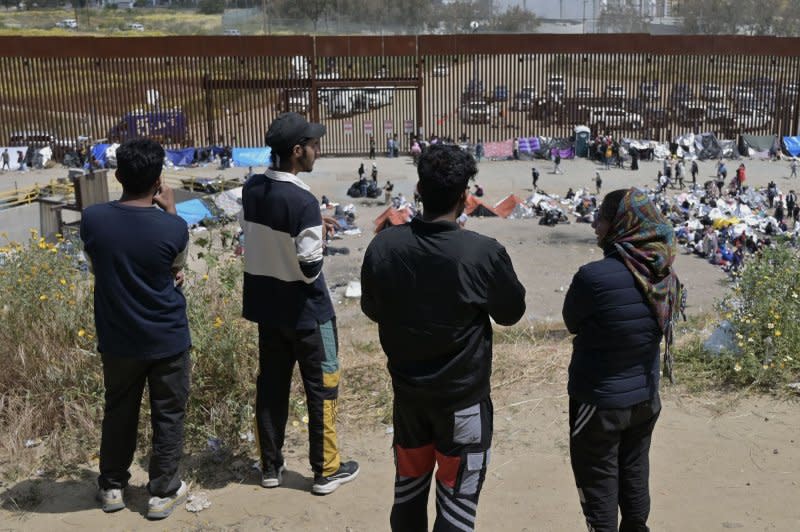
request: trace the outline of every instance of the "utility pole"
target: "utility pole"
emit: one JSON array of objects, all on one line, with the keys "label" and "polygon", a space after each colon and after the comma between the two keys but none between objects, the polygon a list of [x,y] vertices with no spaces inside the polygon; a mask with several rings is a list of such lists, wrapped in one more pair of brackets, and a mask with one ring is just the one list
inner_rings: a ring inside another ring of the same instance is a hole
[{"label": "utility pole", "polygon": [[262,0],[262,34],[266,35],[267,33],[267,17],[266,4],[266,0]]}]

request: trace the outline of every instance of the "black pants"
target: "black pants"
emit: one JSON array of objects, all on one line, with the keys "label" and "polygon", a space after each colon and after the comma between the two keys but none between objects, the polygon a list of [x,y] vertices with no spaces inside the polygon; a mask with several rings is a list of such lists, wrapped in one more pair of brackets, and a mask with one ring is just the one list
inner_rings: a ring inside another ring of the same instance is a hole
[{"label": "black pants", "polygon": [[[624,409],[602,409],[570,399],[569,407],[570,451],[572,467],[583,511],[589,530],[597,532],[645,532],[649,530],[646,524],[650,509],[649,482],[649,452],[652,433],[661,409],[660,401],[657,395],[654,399]],[[618,528],[618,506],[621,513],[621,521]]]},{"label": "black pants", "polygon": [[263,469],[270,463],[280,467],[284,461],[282,451],[288,414],[290,388],[295,362],[299,365],[305,391],[308,414],[309,446],[309,460],[315,476],[334,474],[339,468],[340,462],[335,425],[339,377],[340,373],[337,353],[338,343],[336,324],[335,319],[308,330],[270,327],[266,324],[259,324],[259,373],[257,381],[256,414],[258,439]]},{"label": "black pants", "polygon": [[427,532],[427,501],[435,464],[439,464],[436,473],[436,516],[433,532],[466,531],[474,529],[478,500],[489,462],[493,425],[493,411],[491,399],[487,397],[478,403],[455,412],[438,410],[429,404],[423,407],[394,402],[394,447],[396,471],[394,500],[390,520],[392,530],[398,532]]},{"label": "black pants", "polygon": [[98,482],[101,489],[124,489],[130,478],[129,468],[132,462],[136,446],[139,414],[144,386],[148,384],[151,410],[152,438],[152,447],[149,465],[149,477],[148,490],[152,496],[164,497],[174,494],[180,486],[181,481],[178,475],[178,468],[183,448],[184,421],[186,404],[189,392],[190,370],[190,357],[188,352],[179,355],[153,360],[144,360],[102,355],[105,390],[105,403],[100,454],[100,474]]}]

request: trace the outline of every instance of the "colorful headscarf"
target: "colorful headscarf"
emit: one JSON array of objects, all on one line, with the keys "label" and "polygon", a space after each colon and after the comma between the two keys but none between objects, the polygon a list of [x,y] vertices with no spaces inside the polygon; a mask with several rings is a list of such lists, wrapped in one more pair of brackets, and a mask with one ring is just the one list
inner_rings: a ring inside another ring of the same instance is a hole
[{"label": "colorful headscarf", "polygon": [[674,229],[672,225],[643,191],[632,187],[622,199],[603,242],[604,249],[613,245],[633,275],[655,313],[660,327],[665,337],[664,373],[673,382],[671,352],[673,320],[679,312],[681,285],[672,267],[676,253]]}]

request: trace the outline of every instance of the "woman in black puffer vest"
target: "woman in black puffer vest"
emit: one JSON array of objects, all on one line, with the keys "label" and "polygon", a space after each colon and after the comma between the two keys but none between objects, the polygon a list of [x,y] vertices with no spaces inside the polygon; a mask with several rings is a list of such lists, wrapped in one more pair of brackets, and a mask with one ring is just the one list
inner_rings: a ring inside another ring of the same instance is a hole
[{"label": "woman in black puffer vest", "polygon": [[[648,484],[651,435],[661,408],[658,392],[659,378],[659,349],[662,338],[666,338],[665,373],[671,375],[672,315],[679,310],[680,284],[672,269],[675,252],[673,227],[643,191],[622,189],[607,194],[593,224],[599,245],[604,251],[604,259],[582,266],[574,277],[564,302],[563,317],[568,330],[575,335],[569,373],[569,417],[571,462],[583,511],[591,531],[646,531],[650,505]],[[618,528],[618,506],[623,516]]]}]

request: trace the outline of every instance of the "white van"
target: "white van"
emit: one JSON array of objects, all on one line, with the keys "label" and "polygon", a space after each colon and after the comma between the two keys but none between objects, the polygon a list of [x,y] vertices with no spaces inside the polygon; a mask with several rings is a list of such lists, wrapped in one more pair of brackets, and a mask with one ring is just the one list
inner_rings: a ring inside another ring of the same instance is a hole
[{"label": "white van", "polygon": [[139,23],[128,23],[127,25],[127,29],[131,31],[134,31],[143,32],[145,28],[143,24]]},{"label": "white van", "polygon": [[641,129],[643,122],[641,115],[618,108],[596,108],[590,110],[589,115],[590,124],[600,129],[610,128],[615,129]]}]

